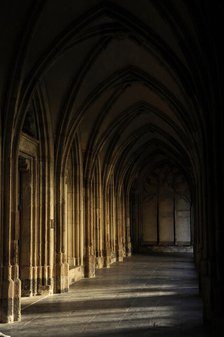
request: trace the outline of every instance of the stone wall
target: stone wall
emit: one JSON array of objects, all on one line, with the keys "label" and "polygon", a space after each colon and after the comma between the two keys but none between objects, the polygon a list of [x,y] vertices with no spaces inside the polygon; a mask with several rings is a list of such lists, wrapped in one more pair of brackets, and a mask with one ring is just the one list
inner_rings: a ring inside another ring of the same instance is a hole
[{"label": "stone wall", "polygon": [[[193,227],[191,212],[191,198],[189,188],[186,179],[183,174],[171,167],[163,167],[154,172],[146,172],[139,182],[139,187],[138,191],[141,202],[140,203],[137,214],[138,214],[137,218],[132,220],[134,223],[138,223],[139,228],[141,228],[140,239],[139,245],[142,247],[151,246],[188,246],[192,245],[192,225]],[[136,229],[134,227],[132,232],[136,233]]]}]

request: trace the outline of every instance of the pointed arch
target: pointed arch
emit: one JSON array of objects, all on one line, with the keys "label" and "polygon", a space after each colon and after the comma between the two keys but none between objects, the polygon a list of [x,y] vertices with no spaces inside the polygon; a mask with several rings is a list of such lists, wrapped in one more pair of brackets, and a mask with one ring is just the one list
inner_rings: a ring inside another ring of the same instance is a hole
[{"label": "pointed arch", "polygon": [[[4,284],[3,297],[8,288],[11,293],[5,300],[5,305],[3,308],[3,320],[20,320],[21,314],[20,294],[22,288],[22,294],[28,296],[40,294],[44,291],[53,292],[53,258],[52,249],[54,244],[53,233],[53,191],[52,158],[53,154],[52,137],[49,120],[49,115],[45,94],[42,88],[38,88],[30,100],[27,109],[25,110],[18,127],[9,136],[10,128],[6,129],[4,135],[5,139],[9,137],[11,145],[10,156],[4,152],[4,166],[5,170],[4,177],[4,219],[6,225],[4,228],[4,237],[8,239],[4,241],[4,259],[3,263],[5,272],[4,277]],[[32,119],[32,123],[23,128],[24,122],[26,120],[27,110]],[[28,129],[35,132],[28,134]]]},{"label": "pointed arch", "polygon": [[68,291],[69,285],[75,281],[83,277],[84,273],[83,268],[83,247],[84,243],[83,206],[83,200],[82,196],[83,186],[83,161],[79,138],[78,134],[76,133],[73,138],[70,150],[66,155],[65,160],[55,165],[55,198],[57,206],[55,210],[56,224],[56,279],[55,292],[61,292]]}]

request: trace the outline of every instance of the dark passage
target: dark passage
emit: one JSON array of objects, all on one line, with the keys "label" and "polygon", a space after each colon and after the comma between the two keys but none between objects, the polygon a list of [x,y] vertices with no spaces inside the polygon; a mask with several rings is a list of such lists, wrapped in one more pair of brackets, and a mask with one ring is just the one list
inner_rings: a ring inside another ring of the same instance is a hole
[{"label": "dark passage", "polygon": [[175,337],[201,337],[208,336],[202,324],[202,304],[199,297],[198,282],[191,254],[157,254],[153,255],[136,255],[127,259],[126,263],[114,263],[110,269],[102,269],[97,271],[96,278],[92,279],[84,279],[73,285],[68,293],[50,296],[29,307],[24,299],[23,318],[22,322],[11,325],[2,325],[3,332],[12,336],[20,337],[47,336],[52,337],[58,336],[62,337],[73,336],[101,336],[108,337],[118,336],[122,337],[126,336]]}]

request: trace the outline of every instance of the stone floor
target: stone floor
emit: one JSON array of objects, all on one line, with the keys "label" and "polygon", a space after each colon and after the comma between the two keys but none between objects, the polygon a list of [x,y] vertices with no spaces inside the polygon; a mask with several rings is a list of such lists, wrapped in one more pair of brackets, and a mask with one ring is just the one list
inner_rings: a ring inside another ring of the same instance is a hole
[{"label": "stone floor", "polygon": [[54,295],[42,299],[34,298],[39,301],[30,306],[29,299],[23,301],[22,322],[7,325],[1,323],[0,331],[13,337],[32,337],[36,336],[49,337],[95,337],[99,336],[108,337],[143,337],[203,337],[208,336],[202,325],[202,305],[198,294],[197,277],[192,260],[192,254],[175,254],[163,255],[137,255],[127,259],[124,263],[116,263],[109,269],[98,270],[96,278],[82,280],[72,286],[69,293]]}]

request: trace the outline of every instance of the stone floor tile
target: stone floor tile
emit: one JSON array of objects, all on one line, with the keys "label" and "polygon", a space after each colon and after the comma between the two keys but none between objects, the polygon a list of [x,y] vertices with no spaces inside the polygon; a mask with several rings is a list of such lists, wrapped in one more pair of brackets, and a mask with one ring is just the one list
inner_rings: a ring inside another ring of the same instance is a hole
[{"label": "stone floor tile", "polygon": [[48,297],[28,299],[23,300],[23,311],[22,322],[18,323],[0,325],[0,330],[6,334],[17,337],[68,337],[72,336],[79,337],[95,337],[99,336],[108,337],[137,337],[141,336],[146,337],[208,337],[202,325],[202,304],[198,294],[197,275],[195,271],[191,254],[176,254],[164,255],[160,254],[151,256],[145,255],[136,255],[130,258],[126,259],[125,263],[115,263],[108,269],[97,270],[96,278],[82,280],[70,287],[69,293],[63,294],[56,294]]}]

